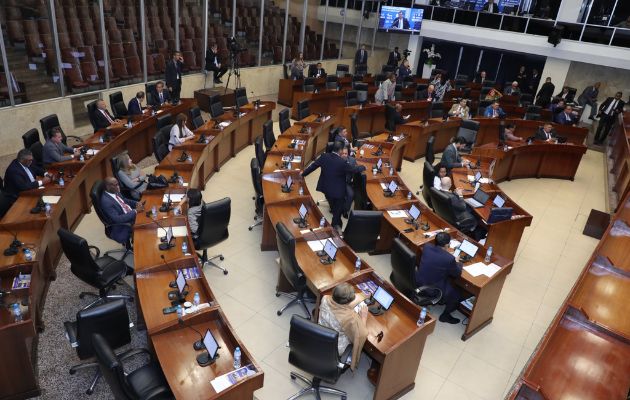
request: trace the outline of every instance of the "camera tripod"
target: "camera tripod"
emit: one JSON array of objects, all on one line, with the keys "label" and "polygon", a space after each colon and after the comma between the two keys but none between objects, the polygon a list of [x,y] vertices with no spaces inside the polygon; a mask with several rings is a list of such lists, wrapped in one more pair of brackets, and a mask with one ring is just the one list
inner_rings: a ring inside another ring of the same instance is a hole
[{"label": "camera tripod", "polygon": [[238,60],[238,52],[231,51],[230,58],[230,66],[228,76],[225,87],[224,95],[226,94],[228,89],[231,77],[233,74],[235,77],[235,88],[241,88],[240,67]]}]

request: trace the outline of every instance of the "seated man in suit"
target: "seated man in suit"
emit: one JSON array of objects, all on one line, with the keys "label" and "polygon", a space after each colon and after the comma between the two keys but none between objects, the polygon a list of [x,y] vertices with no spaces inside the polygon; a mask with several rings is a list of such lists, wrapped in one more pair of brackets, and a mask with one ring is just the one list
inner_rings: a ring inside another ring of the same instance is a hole
[{"label": "seated man in suit", "polygon": [[394,124],[397,125],[403,124],[407,122],[409,120],[410,116],[411,115],[407,115],[403,116],[402,111],[403,109],[401,104],[400,103],[396,103],[395,107],[394,120]]},{"label": "seated man in suit", "polygon": [[327,76],[325,70],[322,66],[322,64],[323,63],[319,62],[315,65],[317,66],[311,70],[309,76],[312,77],[318,78]]},{"label": "seated man in suit", "polygon": [[399,11],[396,18],[393,20],[391,26],[390,24],[390,29],[410,29],[410,25],[408,20],[404,15],[403,11]]},{"label": "seated man in suit", "polygon": [[450,110],[448,112],[448,117],[457,117],[463,119],[470,119],[470,112],[467,99],[462,98],[458,103],[454,103]]},{"label": "seated man in suit", "polygon": [[116,119],[111,115],[107,109],[107,106],[104,100],[98,100],[96,104],[96,108],[93,116],[94,121],[96,130],[102,129],[106,128],[115,123],[120,123],[120,120]]},{"label": "seated man in suit", "polygon": [[519,84],[517,81],[513,81],[511,85],[504,90],[504,94],[509,95],[517,95],[521,94],[520,87],[519,89]]},{"label": "seated man in suit", "polygon": [[462,159],[459,153],[459,150],[466,145],[466,140],[462,137],[455,137],[449,145],[444,149],[441,162],[449,171],[453,168],[457,168],[469,165],[470,162],[467,160],[462,160]]},{"label": "seated man in suit", "polygon": [[567,105],[562,112],[556,114],[554,118],[554,122],[555,122],[562,125],[575,125],[577,122],[577,117],[573,114],[573,110],[572,107]]},{"label": "seated man in suit", "polygon": [[556,99],[560,99],[564,100],[565,103],[574,101],[574,97],[570,92],[570,88],[565,86],[560,93],[556,94],[555,97]]},{"label": "seated man in suit", "polygon": [[118,180],[112,176],[105,179],[105,188],[100,199],[101,203],[101,207],[108,224],[112,225],[110,232],[110,237],[119,243],[127,243],[131,237],[132,227],[136,217],[137,213],[143,211],[143,204],[130,199],[123,198],[121,194]]},{"label": "seated man in suit", "polygon": [[136,115],[141,115],[142,113],[143,106],[142,105],[142,101],[143,103],[145,97],[145,93],[142,91],[138,91],[135,97],[129,101],[127,108],[128,110],[128,114],[129,116]]},{"label": "seated man in suit", "polygon": [[205,71],[214,71],[214,84],[221,84],[222,82],[220,78],[227,72],[227,67],[223,66],[219,60],[218,47],[216,43],[213,43],[208,49],[206,53],[205,64]]},{"label": "seated man in suit", "polygon": [[[42,160],[44,165],[71,160],[77,155],[79,154],[80,149],[75,149],[62,143],[62,137],[60,129],[57,127],[52,129],[51,137],[46,142],[43,147],[43,155]],[[70,153],[70,155],[65,155],[66,153]]]},{"label": "seated man in suit", "polygon": [[428,243],[424,245],[420,262],[418,268],[415,273],[415,279],[418,286],[430,285],[439,288],[442,292],[444,301],[446,305],[442,313],[439,318],[440,321],[451,324],[456,324],[461,321],[450,314],[457,309],[460,299],[459,291],[451,284],[451,279],[455,279],[459,278],[462,272],[462,264],[446,249],[452,239],[447,232],[439,232],[435,237],[434,244]]},{"label": "seated man in suit", "polygon": [[502,119],[506,117],[506,114],[500,106],[500,102],[494,101],[490,106],[486,107],[486,109],[484,113],[484,116],[488,118],[498,118]]},{"label": "seated man in suit", "polygon": [[436,95],[435,90],[435,86],[431,84],[428,87],[420,92],[418,100],[426,100],[430,102],[434,100]]},{"label": "seated man in suit", "polygon": [[164,104],[170,101],[170,96],[169,91],[164,89],[164,84],[162,81],[158,81],[155,86],[155,90],[152,94],[152,102],[151,106],[158,109]]},{"label": "seated man in suit", "polygon": [[[5,173],[4,182],[4,189],[5,193],[17,198],[20,192],[37,188],[51,181],[50,179],[42,169],[32,164],[33,158],[32,152],[28,149],[21,149],[18,153],[16,158],[9,165]],[[40,180],[36,178],[43,176]]]},{"label": "seated man in suit", "polygon": [[473,83],[477,83],[482,84],[486,81],[490,79],[487,78],[487,73],[484,69],[477,74],[473,80]]},{"label": "seated man in suit", "polygon": [[553,141],[556,137],[556,133],[553,129],[553,127],[551,123],[547,122],[542,127],[537,130],[535,137],[536,140]]},{"label": "seated man in suit", "polygon": [[555,117],[556,114],[561,113],[564,109],[566,105],[565,101],[561,99],[559,99],[556,104],[552,103],[549,108],[549,110],[553,113],[551,114]]},{"label": "seated man in suit", "polygon": [[316,189],[324,194],[329,202],[332,212],[332,226],[341,232],[342,224],[341,217],[345,203],[346,191],[346,180],[347,174],[352,174],[364,171],[366,166],[353,166],[341,157],[341,151],[344,147],[343,143],[335,142],[331,153],[323,153],[302,172],[302,176],[306,177],[316,169],[321,167],[321,172],[318,181]]},{"label": "seated man in suit", "polygon": [[476,240],[481,240],[487,233],[483,228],[479,226],[476,218],[470,210],[463,198],[463,190],[458,188],[452,191],[452,181],[450,177],[446,176],[441,179],[441,191],[449,197],[450,202],[458,229]]},{"label": "seated man in suit", "polygon": [[349,138],[349,134],[347,130],[344,126],[339,126],[336,131],[336,134],[334,138],[334,142],[339,142],[343,143],[344,147],[350,150],[352,147],[351,138]]}]

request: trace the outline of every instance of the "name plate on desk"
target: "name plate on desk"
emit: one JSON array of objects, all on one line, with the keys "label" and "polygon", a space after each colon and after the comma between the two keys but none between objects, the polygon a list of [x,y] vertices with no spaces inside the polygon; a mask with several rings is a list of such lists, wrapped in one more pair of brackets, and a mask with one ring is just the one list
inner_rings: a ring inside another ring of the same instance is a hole
[{"label": "name plate on desk", "polygon": [[[186,237],[187,235],[187,227],[185,226],[174,226],[173,228],[172,226],[173,237]],[[158,238],[160,238],[164,236],[164,231],[162,228],[158,228],[157,230],[156,228],[156,234]]]}]

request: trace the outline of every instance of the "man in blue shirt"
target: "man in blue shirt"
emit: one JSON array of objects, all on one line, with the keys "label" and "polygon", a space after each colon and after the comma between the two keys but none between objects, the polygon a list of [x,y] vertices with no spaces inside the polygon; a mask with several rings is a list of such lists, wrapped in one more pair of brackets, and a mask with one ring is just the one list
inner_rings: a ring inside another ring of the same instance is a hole
[{"label": "man in blue shirt", "polygon": [[487,107],[484,113],[484,116],[490,118],[499,118],[501,119],[506,117],[506,113],[504,112],[500,106],[499,102],[494,101],[491,105]]}]

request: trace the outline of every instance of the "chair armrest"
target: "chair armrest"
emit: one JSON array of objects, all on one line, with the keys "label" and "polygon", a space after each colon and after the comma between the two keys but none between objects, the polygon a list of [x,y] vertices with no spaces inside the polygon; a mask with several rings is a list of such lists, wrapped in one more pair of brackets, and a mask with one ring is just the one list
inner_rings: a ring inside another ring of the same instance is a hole
[{"label": "chair armrest", "polygon": [[71,347],[75,348],[78,347],[79,343],[77,339],[76,330],[76,322],[65,321],[64,326],[66,331],[65,335],[69,342],[71,346]]},{"label": "chair armrest", "polygon": [[139,399],[141,400],[164,399],[175,399],[169,387],[167,386],[161,386],[152,389]]},{"label": "chair armrest", "polygon": [[152,360],[152,355],[147,348],[137,348],[135,349],[131,349],[123,352],[117,355],[117,357],[121,360],[119,361],[124,361],[131,357],[142,354],[144,353],[144,354],[148,355],[150,360]]},{"label": "chair armrest", "polygon": [[100,254],[100,249],[97,247],[93,245],[89,245],[88,247],[90,250],[94,250],[96,253],[97,254],[93,256],[94,259],[99,258]]}]

